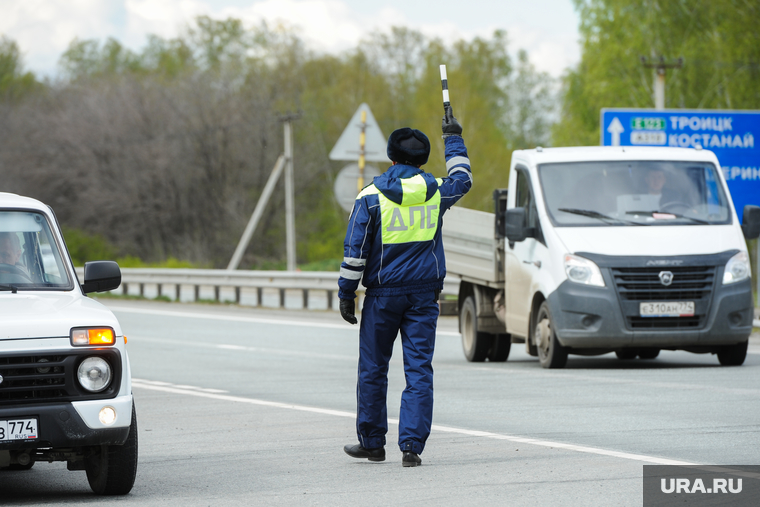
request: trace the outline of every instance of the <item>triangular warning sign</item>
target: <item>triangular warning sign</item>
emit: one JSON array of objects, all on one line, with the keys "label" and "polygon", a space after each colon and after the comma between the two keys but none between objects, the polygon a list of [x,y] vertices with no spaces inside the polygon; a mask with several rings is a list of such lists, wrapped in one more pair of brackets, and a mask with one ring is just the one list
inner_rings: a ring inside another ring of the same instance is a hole
[{"label": "triangular warning sign", "polygon": [[365,131],[365,161],[388,162],[387,154],[387,140],[381,131],[367,103],[362,103],[353,116],[330,153],[328,158],[335,160],[357,161],[359,157],[360,151],[361,114],[364,109],[367,113]]}]

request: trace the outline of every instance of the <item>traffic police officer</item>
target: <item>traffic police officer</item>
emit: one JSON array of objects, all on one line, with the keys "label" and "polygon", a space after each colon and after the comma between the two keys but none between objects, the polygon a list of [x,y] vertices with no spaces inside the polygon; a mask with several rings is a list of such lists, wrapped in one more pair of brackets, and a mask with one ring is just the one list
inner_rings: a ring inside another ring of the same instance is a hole
[{"label": "traffic police officer", "polygon": [[388,140],[387,155],[394,164],[359,193],[351,213],[344,243],[344,260],[341,266],[339,284],[340,312],[345,321],[355,324],[355,292],[361,279],[366,288],[360,331],[360,350],[357,391],[357,428],[358,444],[345,446],[344,451],[352,457],[384,462],[387,427],[387,372],[395,339],[400,330],[402,340],[406,386],[402,396],[399,427],[399,446],[402,452],[402,466],[421,465],[420,457],[431,430],[433,406],[433,374],[432,361],[439,308],[437,303],[446,272],[441,235],[442,217],[472,186],[472,176],[461,127],[448,105],[442,123],[448,178],[438,178],[419,169],[429,160],[430,142],[423,132],[409,128],[396,129]]}]

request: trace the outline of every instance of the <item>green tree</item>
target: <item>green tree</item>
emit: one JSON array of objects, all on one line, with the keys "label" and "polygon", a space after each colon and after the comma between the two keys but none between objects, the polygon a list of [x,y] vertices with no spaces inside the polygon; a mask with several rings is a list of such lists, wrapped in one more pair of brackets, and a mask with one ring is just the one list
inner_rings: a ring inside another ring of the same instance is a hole
[{"label": "green tree", "polygon": [[76,79],[95,76],[106,76],[138,72],[143,70],[140,56],[128,49],[115,39],[110,38],[102,45],[94,40],[84,40],[74,39],[60,59],[59,64],[65,75],[71,79]]},{"label": "green tree", "polygon": [[0,100],[14,101],[39,88],[40,86],[32,72],[24,72],[21,55],[17,44],[3,35],[0,39]]},{"label": "green tree", "polygon": [[530,61],[526,50],[519,50],[516,74],[512,82],[509,113],[509,120],[512,142],[516,149],[529,149],[538,146],[549,146],[551,142],[551,124],[556,106],[556,98],[553,88],[556,81],[546,73],[537,71]]},{"label": "green tree", "polygon": [[760,105],[760,34],[755,25],[760,16],[760,3],[746,0],[697,0],[687,1],[645,0],[634,2],[627,0],[574,0],[581,18],[582,57],[578,67],[564,75],[561,119],[553,128],[554,145],[591,145],[599,143],[599,114],[602,107],[653,107],[653,71],[641,65],[640,57],[673,59],[680,56],[685,60],[682,68],[668,71],[666,85],[666,108],[704,108],[757,109]]},{"label": "green tree", "polygon": [[[355,48],[338,55],[318,54],[308,50],[292,28],[264,23],[248,28],[239,20],[200,17],[174,39],[151,36],[141,50],[126,49],[118,40],[74,40],[59,62],[67,79],[51,84],[50,93],[0,118],[0,165],[8,169],[5,186],[52,203],[64,224],[93,237],[102,237],[122,255],[134,255],[147,262],[159,262],[169,257],[220,267],[227,264],[283,146],[282,114],[300,113],[294,125],[298,262],[316,265],[341,258],[346,216],[333,197],[333,180],[343,164],[331,162],[327,155],[360,103],[369,103],[385,135],[402,126],[412,126],[427,132],[433,148],[427,170],[439,176],[446,175],[440,128],[442,113],[439,64],[447,64],[455,114],[463,124],[475,176],[475,186],[460,205],[487,210],[492,209],[492,189],[507,186],[511,148],[543,144],[548,109],[544,107],[548,77],[534,70],[523,52],[513,68],[504,31],[448,45],[410,29],[396,27],[387,32],[371,34]],[[279,265],[284,257],[284,193],[280,183],[267,207],[243,262],[242,267]],[[88,206],[80,206],[82,194],[88,195]]]}]

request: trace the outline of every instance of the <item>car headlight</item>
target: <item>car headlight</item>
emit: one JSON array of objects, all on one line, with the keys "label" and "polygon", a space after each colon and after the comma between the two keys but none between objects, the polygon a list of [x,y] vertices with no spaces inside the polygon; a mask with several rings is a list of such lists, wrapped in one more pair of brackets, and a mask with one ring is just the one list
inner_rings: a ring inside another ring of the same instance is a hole
[{"label": "car headlight", "polygon": [[567,277],[571,281],[577,283],[594,286],[604,287],[605,285],[601,272],[598,266],[590,260],[571,254],[564,255],[564,266]]},{"label": "car headlight", "polygon": [[728,261],[725,268],[723,278],[723,284],[729,284],[741,281],[750,277],[750,266],[749,257],[746,252],[739,252]]},{"label": "car headlight", "polygon": [[79,366],[77,374],[79,382],[85,389],[91,392],[98,392],[102,391],[108,387],[112,378],[111,367],[107,361],[100,357],[93,356],[85,359]]}]

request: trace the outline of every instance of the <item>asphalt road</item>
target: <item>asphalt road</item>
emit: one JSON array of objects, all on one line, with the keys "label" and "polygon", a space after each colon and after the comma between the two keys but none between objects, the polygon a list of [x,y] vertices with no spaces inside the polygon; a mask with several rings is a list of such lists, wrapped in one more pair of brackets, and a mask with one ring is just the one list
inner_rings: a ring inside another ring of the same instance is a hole
[{"label": "asphalt road", "polygon": [[[679,463],[739,465],[760,465],[760,338],[754,336],[744,367],[720,367],[715,356],[663,351],[656,360],[620,361],[612,354],[596,357],[571,356],[565,370],[544,370],[516,344],[507,363],[466,363],[453,317],[441,318],[435,358],[435,425],[419,468],[402,468],[396,444],[397,425],[391,422],[385,463],[351,460],[341,447],[356,440],[354,426],[358,329],[342,322],[337,312],[269,310],[220,306],[104,300],[117,315],[128,338],[139,424],[140,455],[136,485],[128,498],[101,498],[91,495],[84,472],[69,472],[63,463],[38,463],[32,471],[0,473],[0,505],[127,502],[131,505],[573,505],[642,505],[642,465]],[[400,350],[397,345],[390,373],[389,417],[396,418],[404,384]]]}]

